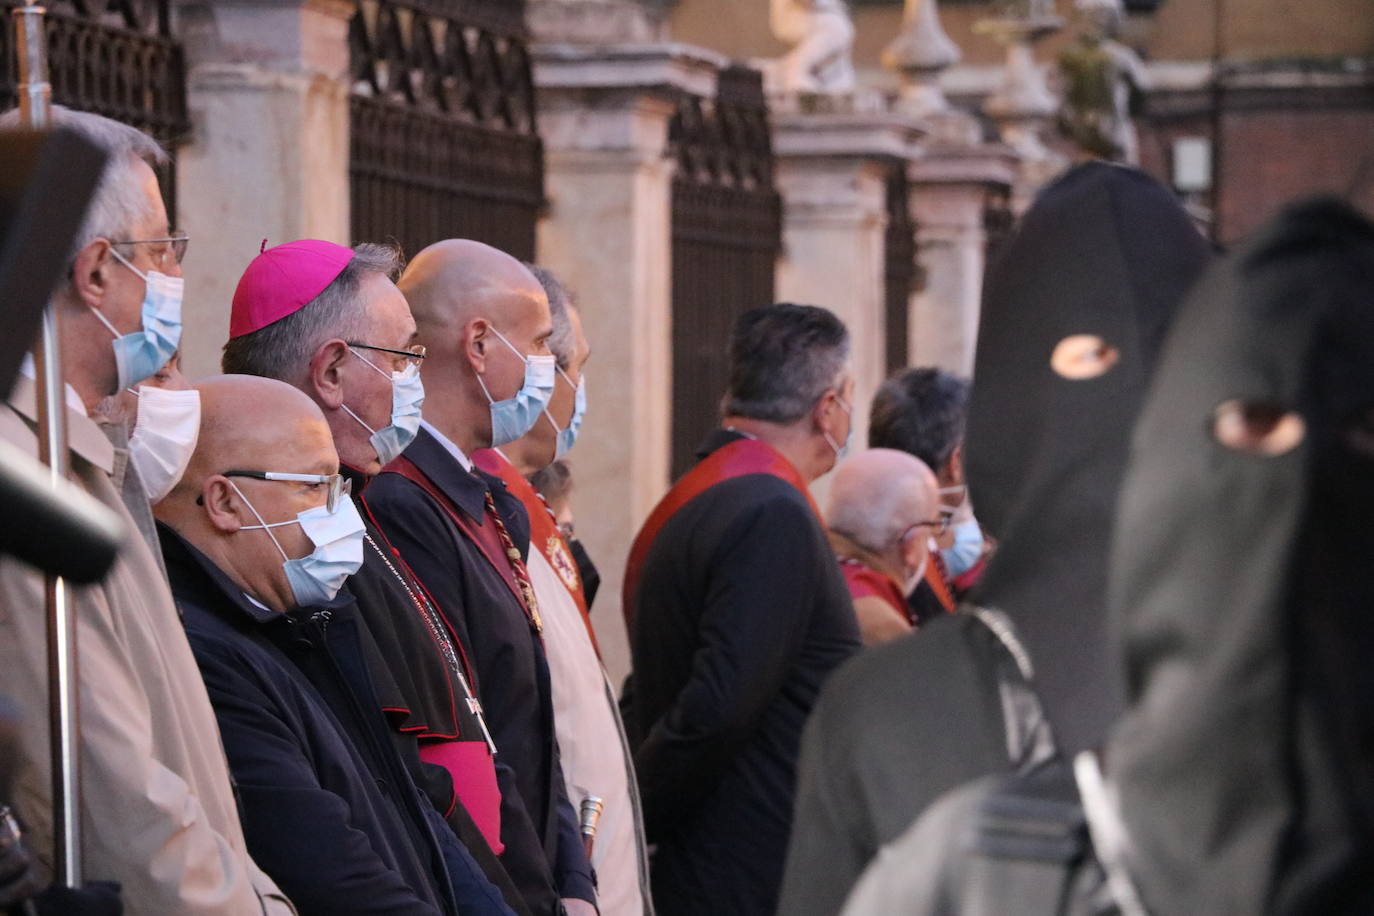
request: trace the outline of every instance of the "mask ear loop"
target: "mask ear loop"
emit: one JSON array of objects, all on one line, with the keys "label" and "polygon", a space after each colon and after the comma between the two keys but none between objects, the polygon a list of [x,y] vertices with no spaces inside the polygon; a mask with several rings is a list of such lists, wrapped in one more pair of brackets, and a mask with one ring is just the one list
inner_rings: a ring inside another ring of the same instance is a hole
[{"label": "mask ear loop", "polygon": [[240,530],[265,530],[282,556],[284,561],[289,561],[290,559],[271,530],[275,527],[280,527],[299,523],[295,520],[268,525],[251,503],[232,480],[226,478],[229,484],[240,497],[260,524],[256,526],[241,526]]}]

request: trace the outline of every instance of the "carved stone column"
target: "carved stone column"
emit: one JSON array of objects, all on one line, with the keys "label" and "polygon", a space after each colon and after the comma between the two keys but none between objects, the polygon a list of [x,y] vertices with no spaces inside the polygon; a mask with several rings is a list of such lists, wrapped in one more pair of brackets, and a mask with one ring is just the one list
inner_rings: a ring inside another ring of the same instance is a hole
[{"label": "carved stone column", "polygon": [[594,611],[594,620],[609,675],[618,684],[630,667],[620,599],[625,560],[634,534],[668,487],[672,409],[671,196],[674,162],[667,154],[669,125],[681,93],[714,97],[717,74],[727,61],[712,52],[681,45],[626,45],[601,49],[562,44],[535,46],[535,77],[546,158],[548,213],[539,230],[539,260],[565,281],[576,297],[594,356],[587,370],[591,403],[585,432],[573,454],[576,504],[588,510],[579,516],[579,535],[599,564],[603,582]]},{"label": "carved stone column", "polygon": [[218,372],[219,349],[227,338],[229,304],[241,272],[258,252],[264,237],[272,246],[305,236],[347,244],[349,240],[348,24],[355,7],[349,0],[180,0],[178,14],[187,56],[192,138],[179,154],[179,221],[199,243],[191,245],[184,267],[187,283],[185,324],[190,331],[183,343],[183,362],[189,376]]}]

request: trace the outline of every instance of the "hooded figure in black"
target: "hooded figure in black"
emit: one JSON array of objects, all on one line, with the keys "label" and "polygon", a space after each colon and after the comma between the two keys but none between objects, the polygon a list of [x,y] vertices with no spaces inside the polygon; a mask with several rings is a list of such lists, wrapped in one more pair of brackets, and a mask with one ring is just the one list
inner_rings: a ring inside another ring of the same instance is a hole
[{"label": "hooded figure in black", "polygon": [[1194,296],[1162,361],[1159,380],[1137,430],[1113,557],[1112,609],[1122,637],[1131,708],[1108,744],[1104,764],[1130,839],[1122,855],[1148,909],[1158,913],[1374,913],[1374,490],[1374,225],[1339,202],[1317,201],[1295,206],[1211,275]]},{"label": "hooded figure in black", "polygon": [[1108,541],[1131,428],[1173,309],[1207,262],[1207,246],[1171,193],[1139,171],[1095,162],[1078,166],[1043,193],[990,273],[985,291],[965,450],[970,496],[988,532],[1001,541],[970,607],[860,656],[836,673],[822,694],[804,738],[796,817],[781,914],[833,914],[878,848],[902,834],[933,800],[961,783],[1013,767],[1027,769],[1052,757],[1055,742],[1068,754],[1101,741],[1121,705],[1107,658],[1105,593]]}]

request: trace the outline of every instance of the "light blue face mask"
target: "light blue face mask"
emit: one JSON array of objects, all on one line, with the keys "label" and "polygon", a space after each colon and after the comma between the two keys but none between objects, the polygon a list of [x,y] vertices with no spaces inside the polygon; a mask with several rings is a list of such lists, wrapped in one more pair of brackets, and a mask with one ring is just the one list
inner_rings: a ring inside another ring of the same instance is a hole
[{"label": "light blue face mask", "polygon": [[182,327],[181,310],[184,286],[183,278],[169,276],[153,270],[144,273],[136,268],[112,247],[109,252],[122,264],[145,281],[145,292],[141,310],[141,329],[123,336],[100,311],[92,308],[93,313],[115,337],[112,344],[116,360],[119,389],[125,389],[153,376],[169,361],[179,345]]},{"label": "light blue face mask", "polygon": [[492,447],[498,447],[520,439],[529,432],[546,409],[553,392],[557,362],[552,355],[536,356],[525,356],[493,327],[491,332],[525,363],[525,373],[522,388],[512,397],[498,402],[493,399],[480,374],[477,378],[490,404],[492,427]]},{"label": "light blue face mask", "polygon": [[[295,520],[268,524],[231,480],[231,485],[261,524],[254,526],[242,526],[240,530],[265,530],[283,557],[283,566],[297,606],[311,607],[332,601],[348,577],[356,573],[363,563],[364,524],[350,498],[341,498],[331,514],[326,505],[299,512]],[[270,529],[299,524],[314,545],[312,553],[302,558],[290,559]]]},{"label": "light blue face mask", "polygon": [[984,544],[984,537],[981,527],[975,518],[970,518],[954,527],[954,541],[951,547],[941,550],[941,558],[950,577],[957,578],[972,568],[982,556]]},{"label": "light blue face mask", "polygon": [[845,442],[842,446],[836,444],[832,437],[827,433],[822,433],[826,441],[835,452],[837,462],[844,459],[849,452],[853,441],[854,429],[852,421],[852,408],[836,395],[836,401],[851,419]]},{"label": "light blue face mask", "polygon": [[[561,429],[548,410],[544,410],[544,415],[557,433],[555,461],[561,458],[575,445],[586,410],[586,379],[584,374],[575,387],[575,400],[574,411],[567,428]],[[556,371],[570,387],[574,387],[571,381],[562,369]]]},{"label": "light blue face mask", "polygon": [[418,366],[411,361],[403,372],[386,373],[350,347],[350,351],[374,371],[389,379],[392,385],[393,399],[390,422],[386,427],[375,430],[345,405],[341,405],[344,411],[370,433],[370,442],[374,448],[382,465],[386,465],[401,454],[414,439],[418,432],[425,393]]}]

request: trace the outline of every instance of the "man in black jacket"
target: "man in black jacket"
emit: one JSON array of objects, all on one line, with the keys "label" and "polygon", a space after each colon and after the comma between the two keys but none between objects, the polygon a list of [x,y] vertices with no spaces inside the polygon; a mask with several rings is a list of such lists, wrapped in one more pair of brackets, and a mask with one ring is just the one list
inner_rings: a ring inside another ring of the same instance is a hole
[{"label": "man in black jacket", "polygon": [[554,359],[546,347],[553,328],[546,295],[534,276],[517,260],[489,246],[466,240],[447,240],[428,247],[413,258],[399,282],[428,349],[424,372],[431,388],[445,395],[427,400],[418,436],[405,452],[370,483],[362,501],[403,561],[414,571],[470,660],[497,750],[496,762],[501,791],[501,839],[506,846],[502,860],[537,916],[594,912],[595,890],[576,815],[568,800],[554,728],[550,677],[542,639],[542,622],[523,563],[529,548],[529,519],[521,504],[498,479],[474,469],[468,456],[479,449],[509,443],[529,432],[553,391]]},{"label": "man in black jacket", "polygon": [[510,910],[414,783],[393,746],[372,685],[353,598],[342,583],[361,564],[363,525],[343,487],[329,428],[310,399],[278,381],[230,376],[201,383],[202,423],[198,447],[182,480],[157,509],[169,577],[214,708],[240,799],[249,849],[267,872],[287,891],[303,914],[446,914],[474,912],[509,915]]},{"label": "man in black jacket", "polygon": [[825,677],[860,646],[854,606],[806,487],[833,467],[849,438],[853,382],[848,367],[849,334],[834,314],[816,307],[774,304],[742,315],[731,342],[731,369],[722,425],[703,444],[700,463],[679,481],[650,516],[633,546],[624,585],[635,674],[622,704],[639,778],[647,833],[657,847],[651,867],[655,905],[660,914],[730,913],[739,916],[770,916],[774,912],[791,822],[801,732]]}]

